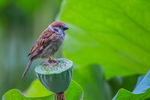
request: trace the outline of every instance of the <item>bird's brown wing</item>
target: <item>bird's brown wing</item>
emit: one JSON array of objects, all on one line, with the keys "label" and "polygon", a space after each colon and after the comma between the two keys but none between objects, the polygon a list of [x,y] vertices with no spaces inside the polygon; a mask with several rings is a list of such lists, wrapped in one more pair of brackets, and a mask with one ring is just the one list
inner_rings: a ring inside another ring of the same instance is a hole
[{"label": "bird's brown wing", "polygon": [[29,54],[27,55],[30,56],[31,59],[40,54],[43,50],[43,49],[47,47],[51,41],[55,38],[55,34],[48,30],[45,30],[40,36],[39,38],[33,46]]}]

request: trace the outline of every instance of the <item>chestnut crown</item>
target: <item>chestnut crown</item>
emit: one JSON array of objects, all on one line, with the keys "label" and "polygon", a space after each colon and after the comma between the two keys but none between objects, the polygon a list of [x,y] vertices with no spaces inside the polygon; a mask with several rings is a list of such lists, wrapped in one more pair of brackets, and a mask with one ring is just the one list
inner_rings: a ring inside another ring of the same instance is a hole
[{"label": "chestnut crown", "polygon": [[54,21],[54,22],[49,25],[53,28],[58,27],[59,27],[63,29],[64,30],[68,30],[69,29],[64,22],[58,21]]}]

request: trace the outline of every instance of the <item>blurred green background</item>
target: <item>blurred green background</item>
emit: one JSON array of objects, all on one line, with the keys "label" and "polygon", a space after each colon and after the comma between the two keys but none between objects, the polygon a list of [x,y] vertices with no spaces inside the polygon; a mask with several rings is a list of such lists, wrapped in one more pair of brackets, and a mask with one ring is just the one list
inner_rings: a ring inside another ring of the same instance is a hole
[{"label": "blurred green background", "polygon": [[149,60],[150,58],[150,18],[149,20],[150,12],[150,0],[124,0],[126,1],[118,0],[91,0],[24,0],[0,0],[0,96],[10,89],[16,88],[22,91],[22,92],[27,90],[31,83],[35,79],[34,66],[36,65],[37,61],[33,63],[29,72],[25,79],[21,81],[21,75],[28,61],[27,55],[29,52],[33,44],[44,29],[52,22],[56,20],[64,21],[71,29],[67,31],[66,38],[62,47],[56,57],[64,57],[73,61],[74,63],[74,70],[73,79],[80,84],[84,91],[84,100],[111,100],[115,95],[120,88],[124,88],[131,91],[135,88],[138,76],[145,74],[149,70],[150,66]]},{"label": "blurred green background", "polygon": [[33,44],[39,36],[44,29],[53,21],[54,21],[56,16],[59,11],[61,0],[0,0],[0,51],[0,95],[4,94],[7,90],[14,88],[18,88],[19,89],[24,90],[29,86],[33,79],[35,79],[34,68],[33,69],[34,63],[33,65],[30,72],[27,74],[29,74],[27,78],[23,80],[21,80],[21,75],[28,61],[28,59],[27,55],[31,48]]}]

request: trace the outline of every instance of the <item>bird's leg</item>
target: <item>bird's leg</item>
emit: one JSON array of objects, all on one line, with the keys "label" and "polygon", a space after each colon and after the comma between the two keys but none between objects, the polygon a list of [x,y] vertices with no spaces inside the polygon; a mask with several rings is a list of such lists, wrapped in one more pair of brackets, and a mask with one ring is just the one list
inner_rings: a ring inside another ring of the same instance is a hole
[{"label": "bird's leg", "polygon": [[55,57],[54,59],[50,57],[47,58],[49,58],[48,61],[45,62],[45,65],[52,66],[56,65],[57,64],[58,64]]},{"label": "bird's leg", "polygon": [[46,60],[43,64],[47,66],[53,66],[57,64],[58,63],[50,63]]},{"label": "bird's leg", "polygon": [[56,58],[52,59],[54,58],[48,57],[49,58],[48,61],[52,61],[56,62]]}]

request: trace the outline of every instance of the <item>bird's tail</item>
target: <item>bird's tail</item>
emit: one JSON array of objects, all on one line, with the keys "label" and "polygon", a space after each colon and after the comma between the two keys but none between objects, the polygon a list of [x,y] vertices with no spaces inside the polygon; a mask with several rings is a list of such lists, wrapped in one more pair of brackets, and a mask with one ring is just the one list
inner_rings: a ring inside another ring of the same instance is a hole
[{"label": "bird's tail", "polygon": [[24,78],[29,69],[31,64],[32,64],[32,60],[30,59],[27,66],[26,67],[23,74],[22,75],[22,80]]}]

